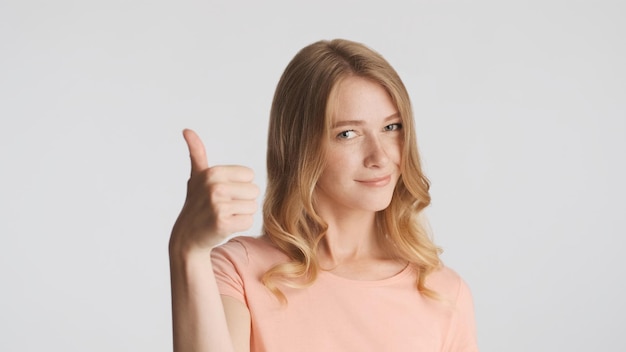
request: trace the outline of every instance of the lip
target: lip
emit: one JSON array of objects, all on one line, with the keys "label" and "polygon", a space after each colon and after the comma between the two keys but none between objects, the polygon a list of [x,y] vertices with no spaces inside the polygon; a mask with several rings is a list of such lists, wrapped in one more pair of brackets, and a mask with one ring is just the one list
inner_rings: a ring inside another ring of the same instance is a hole
[{"label": "lip", "polygon": [[361,180],[357,180],[357,182],[366,186],[375,187],[381,187],[385,186],[390,183],[391,179],[391,175],[387,175],[387,176],[380,177],[368,179]]}]

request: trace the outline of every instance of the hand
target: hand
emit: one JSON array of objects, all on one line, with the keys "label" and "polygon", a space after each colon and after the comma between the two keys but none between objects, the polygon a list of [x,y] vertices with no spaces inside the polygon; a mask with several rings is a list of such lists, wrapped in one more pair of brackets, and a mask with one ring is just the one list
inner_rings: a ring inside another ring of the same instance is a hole
[{"label": "hand", "polygon": [[170,249],[186,252],[200,249],[209,250],[234,233],[249,229],[253,224],[253,216],[257,209],[256,199],[259,194],[259,189],[253,182],[254,174],[251,169],[243,166],[217,166],[209,167],[204,146],[197,134],[193,130],[185,129],[183,134],[189,150],[191,162],[191,175],[188,182],[187,195],[184,206],[174,226],[170,240]]}]

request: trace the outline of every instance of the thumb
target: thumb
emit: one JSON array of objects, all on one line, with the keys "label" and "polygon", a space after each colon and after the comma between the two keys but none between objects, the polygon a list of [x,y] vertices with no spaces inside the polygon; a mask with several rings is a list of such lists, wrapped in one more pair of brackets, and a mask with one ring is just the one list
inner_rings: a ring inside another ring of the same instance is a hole
[{"label": "thumb", "polygon": [[183,135],[185,140],[188,147],[191,161],[191,175],[194,175],[208,168],[208,163],[206,155],[205,147],[200,138],[193,130],[189,129],[183,129]]}]

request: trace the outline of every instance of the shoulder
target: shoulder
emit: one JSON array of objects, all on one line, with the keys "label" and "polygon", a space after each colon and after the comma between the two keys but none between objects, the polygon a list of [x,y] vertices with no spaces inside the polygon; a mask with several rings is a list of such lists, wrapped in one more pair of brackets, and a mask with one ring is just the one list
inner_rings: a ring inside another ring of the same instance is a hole
[{"label": "shoulder", "polygon": [[276,262],[286,256],[268,239],[264,237],[238,236],[232,238],[226,242],[214,248],[212,252],[212,257],[214,261],[217,259],[226,259],[232,263],[249,265],[251,263],[260,264],[258,263]]},{"label": "shoulder", "polygon": [[441,295],[444,300],[451,302],[457,302],[465,295],[469,295],[469,288],[467,284],[458,273],[449,267],[444,266],[431,273],[426,279],[426,286],[440,295]]},{"label": "shoulder", "polygon": [[426,285],[441,296],[445,306],[452,309],[447,311],[450,313],[450,322],[445,344],[444,350],[449,351],[478,351],[476,336],[476,330],[474,310],[472,295],[467,284],[458,273],[448,267],[444,266],[427,277]]}]

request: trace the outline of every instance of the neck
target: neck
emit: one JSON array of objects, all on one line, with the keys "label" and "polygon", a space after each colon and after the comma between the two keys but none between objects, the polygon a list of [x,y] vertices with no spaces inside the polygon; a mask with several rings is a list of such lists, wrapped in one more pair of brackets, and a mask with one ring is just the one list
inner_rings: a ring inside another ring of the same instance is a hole
[{"label": "neck", "polygon": [[321,214],[328,224],[328,229],[326,234],[320,247],[320,257],[326,265],[333,266],[356,261],[376,259],[380,258],[382,254],[378,239],[379,234],[376,224],[374,212],[347,212],[345,213]]}]

